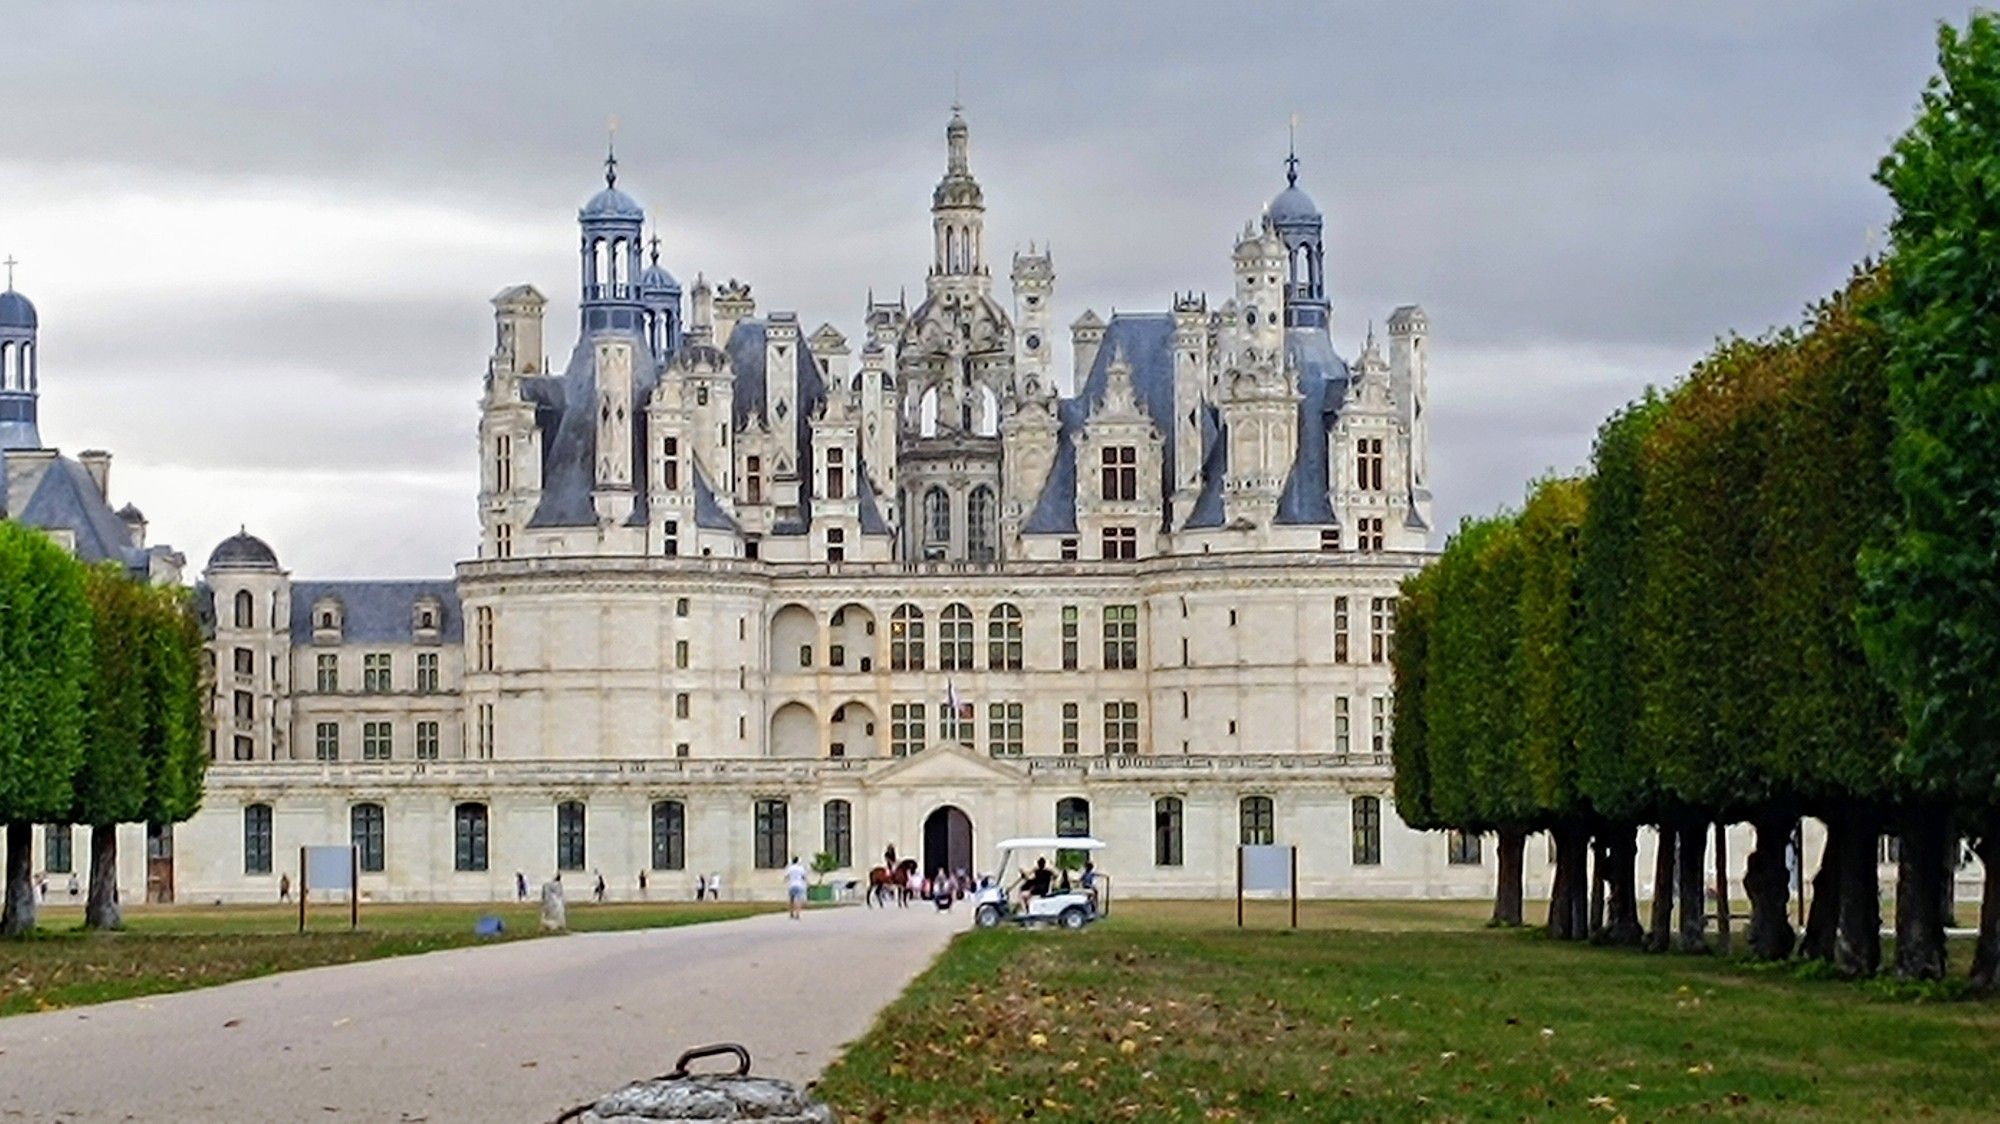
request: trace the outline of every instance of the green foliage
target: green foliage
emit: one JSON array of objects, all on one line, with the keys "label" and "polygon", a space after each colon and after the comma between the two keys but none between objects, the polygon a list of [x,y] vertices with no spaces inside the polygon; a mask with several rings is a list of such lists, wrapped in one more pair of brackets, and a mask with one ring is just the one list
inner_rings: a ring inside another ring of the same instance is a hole
[{"label": "green foliage", "polygon": [[1436,614],[1428,639],[1428,674],[1425,711],[1427,751],[1431,762],[1431,809],[1448,824],[1474,830],[1529,823],[1537,815],[1530,784],[1521,764],[1522,724],[1519,647],[1522,552],[1519,528],[1510,516],[1465,523],[1436,563]]},{"label": "green foliage", "polygon": [[1399,817],[1412,828],[1426,830],[1446,827],[1433,810],[1431,795],[1431,767],[1428,758],[1427,693],[1429,636],[1436,609],[1434,567],[1428,567],[1404,580],[1397,603],[1394,630],[1395,642],[1391,656],[1394,686],[1391,743],[1395,808]]},{"label": "green foliage", "polygon": [[1586,508],[1579,538],[1576,585],[1581,618],[1577,631],[1577,673],[1580,696],[1577,776],[1579,792],[1601,815],[1632,822],[1655,819],[1662,797],[1649,765],[1634,751],[1641,701],[1639,596],[1646,582],[1646,559],[1640,541],[1645,509],[1643,446],[1665,410],[1665,400],[1650,393],[1607,420],[1599,430],[1593,454],[1593,473],[1586,484]]},{"label": "green foliage", "polygon": [[823,881],[824,876],[838,869],[840,864],[836,856],[831,851],[822,851],[814,854],[811,863],[811,871]]},{"label": "green foliage", "polygon": [[152,628],[150,591],[115,565],[104,564],[88,569],[84,588],[89,602],[94,665],[87,684],[83,752],[72,782],[72,807],[65,820],[77,824],[112,825],[139,820],[145,812],[149,761],[146,744],[149,721]]},{"label": "green foliage", "polygon": [[181,587],[147,586],[147,723],[145,744],[149,759],[145,820],[157,823],[181,822],[191,817],[199,810],[207,761],[205,700],[208,692],[202,633],[189,591]]},{"label": "green foliage", "polygon": [[0,821],[60,822],[71,808],[71,779],[82,753],[86,690],[91,664],[90,610],[84,587],[84,568],[39,530],[0,519]]},{"label": "green foliage", "polygon": [[1520,703],[1522,711],[1522,761],[1532,786],[1532,802],[1549,817],[1565,817],[1584,811],[1577,780],[1581,705],[1576,643],[1580,622],[1577,582],[1578,553],[1587,500],[1585,482],[1577,479],[1543,481],[1529,498],[1519,521],[1522,558],[1520,593]]},{"label": "green foliage", "polygon": [[1994,552],[2000,540],[2000,299],[2000,25],[1991,14],[1978,14],[1961,33],[1946,25],[1939,33],[1940,73],[1925,90],[1918,117],[1876,172],[1898,207],[1891,229],[1892,277],[1876,313],[1889,338],[1887,384],[1896,426],[1891,462],[1901,510],[1889,543],[1862,556],[1865,597],[1860,619],[1869,658],[1899,699],[1909,735],[1897,764],[1919,791],[1991,805],[2000,789],[2000,571]]}]

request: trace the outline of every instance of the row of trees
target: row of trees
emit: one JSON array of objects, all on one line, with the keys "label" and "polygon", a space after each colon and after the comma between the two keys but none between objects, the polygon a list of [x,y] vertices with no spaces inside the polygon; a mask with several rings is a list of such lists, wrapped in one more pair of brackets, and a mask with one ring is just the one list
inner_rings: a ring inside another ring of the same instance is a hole
[{"label": "row of trees", "polygon": [[203,640],[187,590],[146,584],[113,565],[85,566],[38,530],[0,519],[0,820],[6,832],[5,901],[0,913],[0,935],[18,935],[34,927],[36,911],[31,862],[33,826],[39,822],[90,826],[91,862],[85,924],[96,929],[118,927],[116,825],[133,822],[172,823],[191,817],[199,805],[206,760]]},{"label": "row of trees", "polygon": [[[2000,23],[1982,14],[1964,32],[1940,31],[1941,74],[1925,93],[1919,118],[1877,172],[1897,205],[1890,250],[1792,330],[1724,342],[1678,386],[1628,405],[1600,428],[1587,476],[1540,482],[1519,512],[1465,523],[1438,561],[1407,583],[1398,607],[1396,765],[1398,810],[1412,825],[1498,832],[1501,848],[1495,920],[1520,923],[1522,842],[1530,831],[1552,832],[1557,861],[1548,925],[1555,937],[1703,951],[1708,828],[1748,821],[1756,832],[1745,875],[1753,956],[1827,958],[1852,975],[1876,972],[1881,958],[1877,842],[1884,830],[1899,837],[1896,971],[1934,979],[1946,972],[1944,938],[1960,835],[1973,840],[1990,873],[1972,975],[1983,988],[2000,981],[2000,468],[2000,159]],[[1801,815],[1829,825],[1802,942],[1790,923],[1786,851]],[[1634,869],[1638,826],[1659,829],[1650,932],[1640,918]]]}]

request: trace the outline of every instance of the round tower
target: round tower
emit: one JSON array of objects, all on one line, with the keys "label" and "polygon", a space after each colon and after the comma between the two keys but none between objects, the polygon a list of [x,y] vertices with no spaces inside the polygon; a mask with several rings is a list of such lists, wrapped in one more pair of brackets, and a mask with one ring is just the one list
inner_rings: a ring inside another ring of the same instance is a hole
[{"label": "round tower", "polygon": [[637,202],[616,187],[617,163],[614,151],[607,150],[605,187],[590,199],[579,211],[581,272],[581,327],[585,334],[614,330],[637,334],[643,329],[644,309],[640,299],[641,243],[644,214]]},{"label": "round tower", "polygon": [[638,284],[639,298],[644,311],[647,340],[655,356],[663,360],[679,349],[682,332],[681,305],[682,290],[678,281],[659,263],[659,238],[656,233],[649,241],[650,255],[649,264],[640,275]]},{"label": "round tower", "polygon": [[38,317],[34,304],[13,288],[12,274],[15,263],[11,256],[5,263],[7,274],[6,290],[0,292],[0,450],[42,448],[37,422],[38,376]]},{"label": "round tower", "polygon": [[1299,162],[1294,150],[1286,158],[1287,186],[1273,199],[1266,212],[1266,223],[1285,245],[1288,257],[1287,278],[1284,294],[1286,327],[1327,328],[1329,320],[1329,307],[1325,292],[1323,272],[1323,217],[1313,201],[1297,184]]}]

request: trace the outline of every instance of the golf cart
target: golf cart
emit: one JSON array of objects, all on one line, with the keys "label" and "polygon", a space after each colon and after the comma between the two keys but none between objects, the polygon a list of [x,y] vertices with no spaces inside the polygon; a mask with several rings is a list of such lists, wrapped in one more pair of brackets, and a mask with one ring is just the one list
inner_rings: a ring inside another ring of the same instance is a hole
[{"label": "golf cart", "polygon": [[974,919],[979,928],[995,928],[1004,921],[1026,926],[1046,924],[1076,930],[1109,914],[1110,891],[1109,878],[1098,871],[1090,889],[1051,890],[1046,896],[1014,892],[1024,872],[1014,867],[1016,854],[1025,862],[1029,852],[1079,851],[1088,853],[1104,849],[1106,844],[1092,837],[1029,837],[1004,840],[999,844],[996,873],[985,879],[975,896]]}]

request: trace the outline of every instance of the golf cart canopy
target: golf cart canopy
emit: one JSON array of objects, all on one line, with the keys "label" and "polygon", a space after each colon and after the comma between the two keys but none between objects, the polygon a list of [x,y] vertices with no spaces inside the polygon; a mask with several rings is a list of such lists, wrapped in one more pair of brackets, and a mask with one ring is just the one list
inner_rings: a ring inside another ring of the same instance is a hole
[{"label": "golf cart canopy", "polygon": [[1003,851],[1026,850],[1069,850],[1092,851],[1106,848],[1107,844],[1093,837],[1026,837],[1003,840],[998,845],[998,849]]}]

